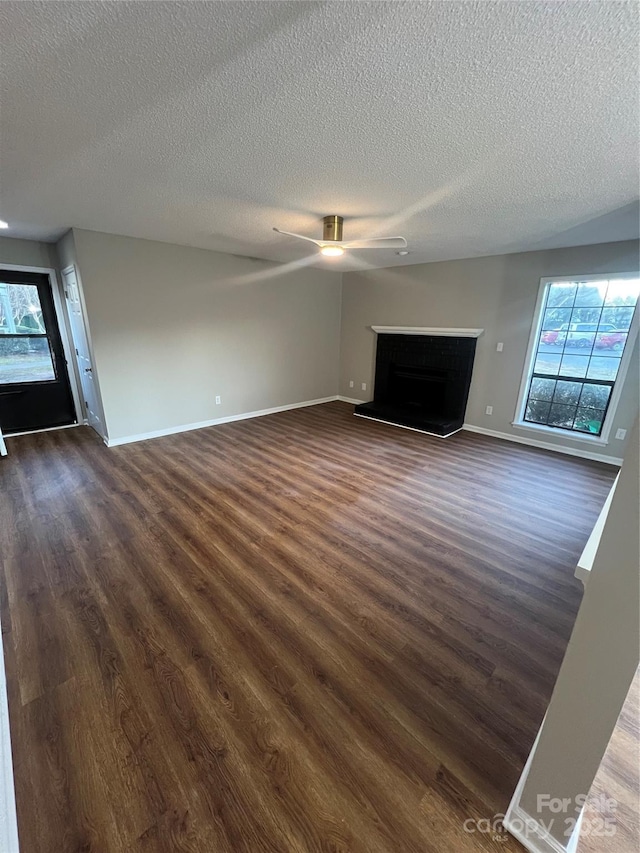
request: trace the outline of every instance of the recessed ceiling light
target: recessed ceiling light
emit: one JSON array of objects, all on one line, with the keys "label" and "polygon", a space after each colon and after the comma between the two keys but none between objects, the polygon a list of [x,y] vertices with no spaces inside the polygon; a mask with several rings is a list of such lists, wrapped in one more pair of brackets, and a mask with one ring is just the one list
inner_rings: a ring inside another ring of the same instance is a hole
[{"label": "recessed ceiling light", "polygon": [[409,254],[409,251],[407,250],[400,250],[402,251],[397,251],[396,254],[400,256],[405,256]]},{"label": "recessed ceiling light", "polygon": [[2,220],[0,220],[0,229],[6,229],[9,227],[8,223]]}]

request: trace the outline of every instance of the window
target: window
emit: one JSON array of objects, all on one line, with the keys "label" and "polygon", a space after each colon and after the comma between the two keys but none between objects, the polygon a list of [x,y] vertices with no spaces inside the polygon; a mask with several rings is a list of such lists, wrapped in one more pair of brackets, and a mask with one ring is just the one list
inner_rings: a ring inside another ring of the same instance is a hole
[{"label": "window", "polygon": [[29,284],[12,284],[0,282],[0,385],[7,384],[54,381],[56,377],[49,341],[44,323],[37,286]]},{"label": "window", "polygon": [[517,424],[578,433],[596,438],[601,436],[607,415],[610,409],[625,352],[632,347],[631,333],[634,314],[640,293],[640,279],[629,277],[613,277],[586,279],[545,281],[531,349]]}]

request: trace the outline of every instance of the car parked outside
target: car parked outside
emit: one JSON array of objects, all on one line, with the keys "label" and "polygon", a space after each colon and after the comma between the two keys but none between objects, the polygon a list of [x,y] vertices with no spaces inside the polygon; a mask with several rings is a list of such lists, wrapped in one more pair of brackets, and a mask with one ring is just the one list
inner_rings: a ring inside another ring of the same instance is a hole
[{"label": "car parked outside", "polygon": [[613,324],[584,323],[573,323],[571,324],[563,324],[558,331],[558,334],[554,342],[559,345],[566,343],[567,346],[575,346],[581,348],[593,347],[597,337],[618,331]]},{"label": "car parked outside", "polygon": [[616,330],[602,334],[598,334],[595,342],[596,348],[602,348],[611,349],[615,351],[619,351],[623,349],[626,338],[626,332]]}]

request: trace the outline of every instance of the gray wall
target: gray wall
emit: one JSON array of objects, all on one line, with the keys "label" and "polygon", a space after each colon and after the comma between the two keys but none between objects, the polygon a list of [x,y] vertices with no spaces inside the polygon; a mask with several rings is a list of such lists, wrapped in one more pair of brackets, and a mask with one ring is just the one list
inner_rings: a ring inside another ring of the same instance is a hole
[{"label": "gray wall", "polygon": [[57,267],[55,247],[51,244],[28,240],[0,237],[0,263],[47,268],[53,268]]},{"label": "gray wall", "polygon": [[[73,229],[73,238],[88,316],[108,435],[113,439],[177,427],[223,417],[336,395],[338,383],[341,282],[339,274],[307,268],[283,276],[272,263],[181,246]],[[222,397],[222,405],[215,405],[216,394]],[[268,276],[254,280],[256,274]]]},{"label": "gray wall", "polygon": [[[202,250],[75,229],[58,242],[59,263],[53,245],[0,237],[0,262],[57,268],[76,261],[85,294],[96,373],[102,391],[107,427],[112,439],[333,395],[338,392],[344,396],[371,399],[376,341],[370,325],[423,325],[485,328],[479,341],[466,422],[495,431],[530,438],[531,432],[512,427],[540,277],[634,271],[638,269],[638,240],[345,274],[342,285],[342,327],[340,336],[340,274],[311,269],[242,283],[242,277],[278,269],[274,264]],[[608,446],[592,445],[535,432],[534,439],[613,457],[623,457],[627,442],[613,439],[617,427],[629,430],[638,409],[638,354],[636,346]],[[495,351],[497,341],[505,342],[503,354]],[[485,406],[493,405],[493,416],[485,415]],[[222,405],[215,406],[215,395],[222,396]]]},{"label": "gray wall", "polygon": [[554,816],[548,809],[538,809],[538,794],[545,794],[555,798],[570,798],[573,804],[577,796],[588,794],[639,664],[640,608],[640,552],[638,532],[640,453],[637,420],[619,479],[571,638],[558,677],[538,743],[520,799],[520,805],[528,814],[547,824],[551,818],[557,818],[551,831],[558,840],[563,840],[563,819],[574,816],[573,812]]},{"label": "gray wall", "polygon": [[[466,421],[475,426],[583,450],[587,445],[555,436],[548,437],[512,426],[540,282],[542,277],[638,271],[638,240],[411,266],[347,274],[343,278],[340,395],[362,399],[372,399],[376,337],[370,325],[399,325],[485,328],[485,334],[479,339]],[[607,456],[623,457],[626,442],[613,439],[617,427],[631,428],[638,409],[638,355],[636,346],[608,446],[588,445],[589,451]],[[496,352],[496,342],[504,342],[504,352]],[[493,405],[493,416],[485,415],[486,405]],[[360,391],[362,381],[367,383],[367,392]],[[354,388],[349,388],[349,379],[355,382]]]}]

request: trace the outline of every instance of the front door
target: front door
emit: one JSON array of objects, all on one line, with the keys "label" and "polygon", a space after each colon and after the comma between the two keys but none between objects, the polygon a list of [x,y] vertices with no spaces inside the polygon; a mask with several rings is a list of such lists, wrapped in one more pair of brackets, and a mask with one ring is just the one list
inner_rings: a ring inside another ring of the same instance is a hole
[{"label": "front door", "polygon": [[0,268],[0,427],[5,434],[13,432],[68,425],[76,422],[76,415],[48,274],[12,271]]}]

